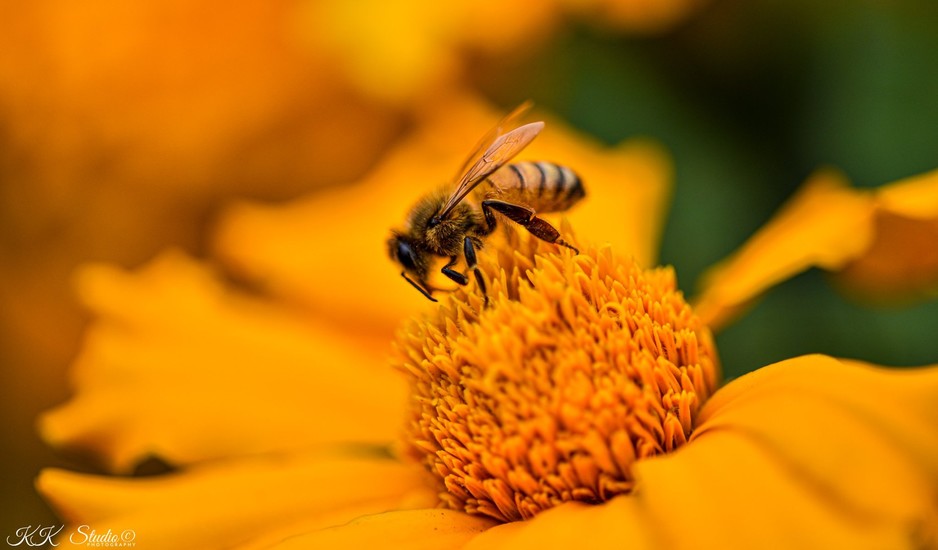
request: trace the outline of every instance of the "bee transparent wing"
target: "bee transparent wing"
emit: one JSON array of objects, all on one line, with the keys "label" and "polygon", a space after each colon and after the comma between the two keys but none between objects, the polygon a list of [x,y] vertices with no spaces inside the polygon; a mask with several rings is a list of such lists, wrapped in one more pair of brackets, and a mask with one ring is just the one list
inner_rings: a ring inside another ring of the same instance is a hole
[{"label": "bee transparent wing", "polygon": [[[503,134],[498,134],[480,157],[472,165],[467,168],[459,180],[456,189],[439,214],[439,218],[445,218],[454,207],[485,178],[496,171],[520,152],[537,136],[544,127],[544,123],[539,121],[527,124]],[[517,108],[506,120],[510,120],[518,112]],[[498,125],[495,130],[501,130],[502,124]]]},{"label": "bee transparent wing", "polygon": [[482,156],[489,148],[499,136],[505,133],[505,128],[512,128],[518,126],[517,121],[530,110],[533,104],[529,101],[525,101],[502,119],[481,138],[454,176],[453,182],[460,180],[470,167],[477,163]]}]

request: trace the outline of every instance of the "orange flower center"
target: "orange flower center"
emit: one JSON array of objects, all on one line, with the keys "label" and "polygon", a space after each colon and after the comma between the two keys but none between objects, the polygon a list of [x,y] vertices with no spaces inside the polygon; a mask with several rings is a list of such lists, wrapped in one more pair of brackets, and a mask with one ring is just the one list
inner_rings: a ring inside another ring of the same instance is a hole
[{"label": "orange flower center", "polygon": [[670,268],[643,270],[633,261],[620,260],[607,248],[592,248],[577,256],[539,241],[514,237],[512,245],[494,245],[497,253],[479,259],[490,286],[487,308],[474,285],[455,291],[434,317],[412,322],[398,340],[395,363],[412,381],[411,413],[405,430],[404,453],[424,465],[440,484],[442,505],[506,522],[530,518],[541,511],[567,501],[598,503],[630,491],[635,483],[631,470],[634,461],[674,450],[686,442],[694,429],[697,412],[716,386],[719,368],[712,337],[682,297]]}]

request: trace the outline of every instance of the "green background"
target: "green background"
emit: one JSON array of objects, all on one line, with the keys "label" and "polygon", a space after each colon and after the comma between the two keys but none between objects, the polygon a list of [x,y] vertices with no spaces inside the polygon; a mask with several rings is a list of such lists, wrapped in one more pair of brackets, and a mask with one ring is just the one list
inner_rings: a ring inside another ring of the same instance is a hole
[{"label": "green background", "polygon": [[[691,295],[701,271],[733,251],[766,221],[815,169],[829,165],[843,170],[856,186],[873,187],[938,168],[938,1],[882,2],[735,1],[714,3],[677,28],[662,35],[635,38],[585,27],[575,28],[560,36],[538,60],[511,74],[500,75],[489,94],[507,104],[526,96],[567,118],[574,125],[610,143],[638,134],[655,138],[669,148],[676,164],[676,189],[663,240],[661,263],[675,265],[682,289]],[[938,305],[937,301],[887,308],[856,304],[836,293],[820,271],[812,270],[774,288],[748,315],[716,336],[726,375],[730,378],[791,356],[817,352],[899,366],[938,363]]]}]

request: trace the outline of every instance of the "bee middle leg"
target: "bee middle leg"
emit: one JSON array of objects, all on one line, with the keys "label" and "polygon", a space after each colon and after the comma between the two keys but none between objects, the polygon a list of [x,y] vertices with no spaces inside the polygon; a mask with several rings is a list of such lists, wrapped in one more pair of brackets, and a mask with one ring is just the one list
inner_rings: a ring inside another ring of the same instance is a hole
[{"label": "bee middle leg", "polygon": [[498,212],[526,229],[536,237],[547,242],[563,246],[572,249],[575,253],[579,253],[578,249],[561,239],[560,232],[544,219],[537,217],[534,210],[528,207],[493,199],[484,200],[481,204],[489,230],[494,230],[495,224],[495,218],[493,212]]},{"label": "bee middle leg", "polygon": [[[477,264],[477,260],[475,252],[475,247],[471,238],[467,236],[464,241],[464,257],[465,255],[468,270],[473,271],[477,282],[483,294],[486,307],[488,304],[488,299],[486,286],[480,270]],[[451,256],[449,261],[441,270],[442,273],[458,284],[463,286],[468,284],[468,277],[464,274],[454,270],[452,267],[458,260],[458,256]]]},{"label": "bee middle leg", "polygon": [[468,269],[473,271],[478,285],[484,297],[484,305],[487,306],[488,302],[487,289],[481,270],[478,266],[475,251],[475,247],[471,238],[467,236],[464,240],[464,257],[465,257]]}]

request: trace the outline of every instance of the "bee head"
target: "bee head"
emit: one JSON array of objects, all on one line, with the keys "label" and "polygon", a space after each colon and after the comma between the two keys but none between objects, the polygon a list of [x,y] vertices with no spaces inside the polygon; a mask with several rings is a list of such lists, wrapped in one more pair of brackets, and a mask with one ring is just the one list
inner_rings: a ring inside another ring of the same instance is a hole
[{"label": "bee head", "polygon": [[418,258],[418,253],[410,240],[406,236],[394,233],[387,243],[389,256],[403,267],[406,271],[417,273],[421,270],[417,267],[421,263]]}]

